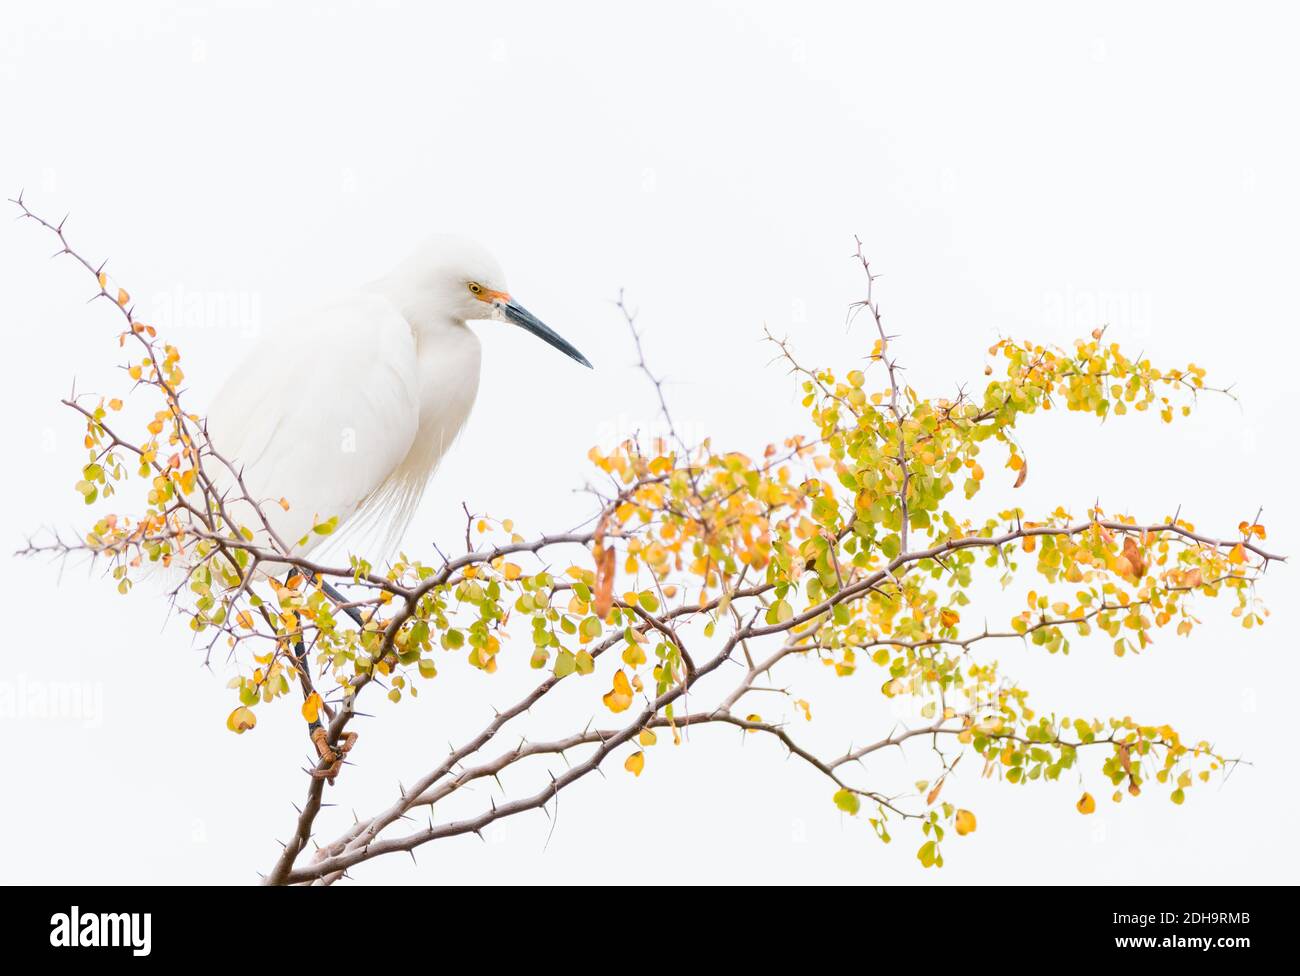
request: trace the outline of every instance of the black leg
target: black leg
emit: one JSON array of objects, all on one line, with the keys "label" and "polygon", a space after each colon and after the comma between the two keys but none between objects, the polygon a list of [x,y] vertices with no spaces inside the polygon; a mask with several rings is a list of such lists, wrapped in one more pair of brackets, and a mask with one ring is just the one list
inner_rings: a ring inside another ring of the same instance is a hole
[{"label": "black leg", "polygon": [[[308,669],[307,653],[305,644],[299,636],[294,642],[294,653],[300,673],[301,682],[303,687],[304,700],[308,699],[312,692]],[[316,720],[308,723],[309,733],[313,733],[317,729],[323,727],[318,715]]]},{"label": "black leg", "polygon": [[[304,701],[309,698],[314,689],[311,681],[306,646],[301,634],[293,640],[294,654],[299,672],[300,680]],[[317,717],[316,721],[308,723],[309,733],[314,735],[315,731],[323,726]],[[286,578],[286,586],[291,586],[298,573],[291,571]]]},{"label": "black leg", "polygon": [[[345,755],[350,749],[357,737],[355,732],[349,732],[341,739],[337,749],[329,743],[327,731],[318,712],[317,717],[308,723],[309,735],[321,760],[328,765],[324,768],[318,768],[312,772],[313,777],[328,779],[332,785]],[[308,699],[314,690],[311,681],[306,646],[300,634],[293,642],[294,654],[299,671],[304,700]],[[322,579],[320,583],[327,596],[339,604],[346,602],[346,598],[334,587]],[[345,607],[343,611],[360,626],[365,623],[357,610]],[[300,573],[292,570],[286,578],[286,586]]]},{"label": "black leg", "polygon": [[357,608],[342,606],[349,601],[340,591],[324,579],[319,580],[324,593],[332,600],[360,627],[364,627],[365,622]]}]

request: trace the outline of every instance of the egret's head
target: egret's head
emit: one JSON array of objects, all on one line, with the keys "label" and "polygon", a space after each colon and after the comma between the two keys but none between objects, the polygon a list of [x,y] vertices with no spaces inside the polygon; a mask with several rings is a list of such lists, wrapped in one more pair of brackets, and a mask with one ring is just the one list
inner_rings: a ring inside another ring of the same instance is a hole
[{"label": "egret's head", "polygon": [[402,266],[405,273],[418,279],[421,287],[434,295],[441,310],[462,321],[495,320],[513,324],[536,336],[590,369],[591,364],[579,351],[520,304],[509,291],[502,268],[488,251],[473,241],[464,238],[443,236],[432,239]]}]

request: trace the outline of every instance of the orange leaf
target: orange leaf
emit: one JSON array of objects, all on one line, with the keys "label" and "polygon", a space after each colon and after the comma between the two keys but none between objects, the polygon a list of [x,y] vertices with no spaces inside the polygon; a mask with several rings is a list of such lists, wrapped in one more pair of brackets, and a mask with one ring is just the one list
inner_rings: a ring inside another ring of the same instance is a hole
[{"label": "orange leaf", "polygon": [[931,805],[936,801],[943,787],[945,781],[942,777],[929,792],[926,798],[926,804]]},{"label": "orange leaf", "polygon": [[614,549],[598,546],[595,553],[596,567],[596,581],[592,609],[593,613],[603,620],[609,616],[612,605],[616,569]]},{"label": "orange leaf", "polygon": [[1020,488],[1026,481],[1028,470],[1028,465],[1026,461],[1020,466],[1018,475],[1013,486],[1015,488]]},{"label": "orange leaf", "polygon": [[1095,801],[1091,794],[1084,792],[1076,805],[1077,810],[1084,815],[1091,815],[1095,810]]},{"label": "orange leaf", "polygon": [[1131,567],[1131,574],[1137,578],[1141,578],[1145,572],[1147,567],[1145,557],[1132,537],[1125,537],[1123,549],[1123,555]]},{"label": "orange leaf", "polygon": [[617,713],[626,710],[632,702],[632,689],[624,670],[620,669],[614,673],[613,686],[610,692],[603,696],[604,703],[611,711]]}]

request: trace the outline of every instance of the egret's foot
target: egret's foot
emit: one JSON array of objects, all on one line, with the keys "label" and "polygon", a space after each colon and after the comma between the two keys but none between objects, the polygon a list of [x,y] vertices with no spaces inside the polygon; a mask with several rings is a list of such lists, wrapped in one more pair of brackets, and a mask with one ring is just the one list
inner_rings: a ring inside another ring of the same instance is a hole
[{"label": "egret's foot", "polygon": [[335,746],[331,746],[328,741],[328,734],[324,727],[318,726],[311,731],[311,737],[321,760],[328,765],[324,768],[313,769],[312,778],[326,779],[332,786],[346,756],[350,751],[358,737],[356,732],[346,732]]}]

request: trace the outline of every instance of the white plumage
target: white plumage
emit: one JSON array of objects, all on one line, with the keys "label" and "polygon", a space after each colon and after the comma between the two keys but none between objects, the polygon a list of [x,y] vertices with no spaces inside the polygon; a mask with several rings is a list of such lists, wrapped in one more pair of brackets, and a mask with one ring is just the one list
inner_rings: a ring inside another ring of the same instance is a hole
[{"label": "white plumage", "polygon": [[[374,562],[392,550],[412,519],[430,477],[467,420],[478,390],[481,344],[466,323],[479,318],[516,323],[589,367],[584,357],[511,298],[499,265],[482,247],[460,238],[440,237],[430,241],[388,275],[358,292],[296,317],[264,335],[220,391],[207,414],[208,432],[215,449],[242,471],[245,486],[284,543],[302,555],[327,538],[310,530],[334,517],[353,539],[374,529],[384,542],[368,555]],[[250,506],[231,504],[230,516],[266,541],[261,522]],[[225,475],[217,485],[228,493],[233,487],[233,476]]]}]

